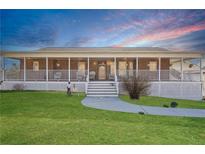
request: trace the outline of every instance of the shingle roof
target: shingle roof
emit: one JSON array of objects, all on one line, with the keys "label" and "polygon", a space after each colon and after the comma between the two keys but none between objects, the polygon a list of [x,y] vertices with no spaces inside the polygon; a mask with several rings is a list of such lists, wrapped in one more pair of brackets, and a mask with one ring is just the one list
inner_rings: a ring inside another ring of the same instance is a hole
[{"label": "shingle roof", "polygon": [[154,51],[159,52],[169,52],[169,50],[163,48],[155,47],[73,47],[69,48],[61,47],[46,47],[48,48],[44,48],[37,50],[40,52],[53,52],[57,51],[61,52],[62,50],[62,52],[77,51],[82,51],[80,52],[85,51],[85,52],[88,51],[110,51],[108,52],[112,51],[115,52],[115,51],[119,52],[117,51],[142,51],[153,52],[151,51],[156,52]]}]

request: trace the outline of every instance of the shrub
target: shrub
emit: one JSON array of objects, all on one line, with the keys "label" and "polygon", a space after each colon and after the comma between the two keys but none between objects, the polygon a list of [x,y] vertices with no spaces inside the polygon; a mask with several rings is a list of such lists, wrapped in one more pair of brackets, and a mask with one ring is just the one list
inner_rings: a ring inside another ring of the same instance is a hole
[{"label": "shrub", "polygon": [[145,113],[141,111],[137,113],[140,113],[138,114],[144,115]]},{"label": "shrub", "polygon": [[135,76],[128,79],[124,78],[123,81],[125,89],[127,90],[131,99],[138,99],[141,97],[139,96],[143,96],[148,95],[148,93],[150,85],[148,80],[142,78],[142,77],[139,76],[135,77]]},{"label": "shrub", "polygon": [[166,104],[165,104],[162,106],[167,108],[170,107]]},{"label": "shrub", "polygon": [[170,106],[173,108],[177,107],[178,103],[176,102],[171,102]]},{"label": "shrub", "polygon": [[25,86],[22,84],[15,84],[13,87],[14,90],[24,90]]}]

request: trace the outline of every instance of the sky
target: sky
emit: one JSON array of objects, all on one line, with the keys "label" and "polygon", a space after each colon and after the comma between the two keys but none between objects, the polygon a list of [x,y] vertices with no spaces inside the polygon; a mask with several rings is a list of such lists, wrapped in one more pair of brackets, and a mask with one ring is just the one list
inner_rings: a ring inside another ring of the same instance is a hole
[{"label": "sky", "polygon": [[47,47],[160,47],[175,51],[205,51],[205,10],[104,10],[99,10],[0,10],[0,14],[1,18],[0,23],[0,33],[1,45],[0,43],[1,50],[8,51],[29,51],[36,50]]}]

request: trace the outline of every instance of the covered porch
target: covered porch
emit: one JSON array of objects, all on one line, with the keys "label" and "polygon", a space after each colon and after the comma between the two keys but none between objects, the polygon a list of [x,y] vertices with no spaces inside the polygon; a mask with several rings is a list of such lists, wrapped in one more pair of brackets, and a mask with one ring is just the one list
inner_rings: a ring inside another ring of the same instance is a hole
[{"label": "covered porch", "polygon": [[171,58],[167,57],[4,57],[4,61],[3,80],[8,81],[67,81],[76,82],[99,81],[121,81],[125,78],[129,78],[133,76],[141,76],[151,81],[203,81],[204,77],[205,67],[205,60],[201,58],[193,58],[175,57]]}]

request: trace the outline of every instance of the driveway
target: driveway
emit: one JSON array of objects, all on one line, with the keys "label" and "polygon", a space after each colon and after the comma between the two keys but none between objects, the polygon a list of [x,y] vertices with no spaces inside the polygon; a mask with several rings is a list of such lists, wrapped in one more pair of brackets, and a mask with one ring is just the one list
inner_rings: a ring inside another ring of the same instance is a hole
[{"label": "driveway", "polygon": [[195,109],[177,108],[170,108],[156,107],[139,105],[131,104],[121,100],[117,97],[86,97],[81,103],[85,106],[98,109],[123,112],[133,113],[137,113],[142,112],[145,114],[155,115],[174,116],[193,117],[205,117],[205,109]]}]

